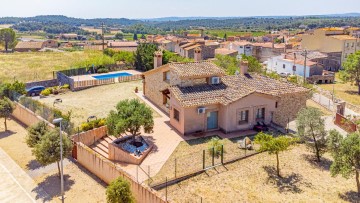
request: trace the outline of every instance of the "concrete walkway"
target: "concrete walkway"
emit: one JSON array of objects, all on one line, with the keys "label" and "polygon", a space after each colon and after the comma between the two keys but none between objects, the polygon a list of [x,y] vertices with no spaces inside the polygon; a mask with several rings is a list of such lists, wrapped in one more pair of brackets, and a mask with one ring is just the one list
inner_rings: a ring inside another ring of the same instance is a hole
[{"label": "concrete walkway", "polygon": [[0,183],[0,202],[4,203],[9,202],[9,203],[18,202],[24,203],[45,202],[50,199],[48,194],[45,191],[38,187],[31,177],[16,164],[0,147],[0,178],[1,176]]}]

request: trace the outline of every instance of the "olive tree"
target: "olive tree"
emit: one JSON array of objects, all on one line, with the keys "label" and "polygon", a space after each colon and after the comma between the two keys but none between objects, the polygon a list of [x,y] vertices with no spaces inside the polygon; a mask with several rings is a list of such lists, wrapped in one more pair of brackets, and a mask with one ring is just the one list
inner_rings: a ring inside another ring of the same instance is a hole
[{"label": "olive tree", "polygon": [[334,132],[330,134],[330,144],[329,144],[332,156],[333,156],[334,160],[330,168],[331,175],[336,176],[340,174],[345,178],[349,178],[355,174],[355,180],[357,187],[358,197],[360,197],[360,133],[354,133],[350,134],[344,138],[338,133]]},{"label": "olive tree", "polygon": [[129,133],[134,136],[140,135],[140,133],[142,127],[145,133],[152,133],[154,125],[153,116],[151,109],[143,103],[136,99],[130,100],[125,100],[118,103],[116,107],[116,111],[112,110],[107,118],[107,124],[109,133],[115,136],[119,136],[120,134],[124,134]]},{"label": "olive tree", "polygon": [[26,142],[29,147],[31,148],[35,147],[36,144],[40,142],[41,138],[49,131],[48,126],[48,124],[44,121],[43,121],[36,123],[37,124],[31,126],[27,129],[28,133],[25,139]]},{"label": "olive tree", "polygon": [[296,143],[296,139],[290,137],[284,136],[274,137],[271,135],[260,132],[255,138],[255,142],[256,144],[260,144],[260,149],[257,151],[264,152],[266,151],[270,154],[275,154],[277,163],[276,166],[277,172],[277,176],[281,177],[280,173],[279,153],[290,149],[290,147]]},{"label": "olive tree", "polygon": [[[36,159],[39,163],[45,166],[56,162],[58,167],[59,177],[60,175],[60,168],[59,164],[60,160],[60,140],[59,129],[55,129],[53,130],[48,132],[44,135],[41,137],[40,141],[36,144],[32,150],[32,152]],[[70,139],[67,135],[62,136],[63,153],[63,157],[66,157],[70,155],[72,151],[72,143]]]},{"label": "olive tree", "polygon": [[7,131],[7,119],[12,113],[14,111],[15,107],[11,100],[6,97],[2,98],[4,99],[0,99],[0,118],[4,118],[5,131]]},{"label": "olive tree", "polygon": [[327,144],[325,126],[325,122],[323,118],[321,118],[322,113],[319,109],[312,107],[307,107],[309,108],[304,108],[300,110],[297,116],[296,123],[299,137],[304,141],[308,148],[312,150],[315,154],[318,162],[320,162],[322,154],[326,152],[327,147],[326,142]]},{"label": "olive tree", "polygon": [[341,79],[347,82],[351,82],[355,84],[358,88],[358,93],[360,96],[360,51],[355,52],[357,53],[351,54],[350,54],[346,61],[345,61],[343,66],[344,70],[340,72],[340,75]]}]

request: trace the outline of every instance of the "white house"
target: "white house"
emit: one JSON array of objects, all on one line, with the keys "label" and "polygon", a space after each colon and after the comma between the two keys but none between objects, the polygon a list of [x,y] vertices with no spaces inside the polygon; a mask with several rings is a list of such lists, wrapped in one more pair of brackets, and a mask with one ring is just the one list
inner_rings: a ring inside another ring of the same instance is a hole
[{"label": "white house", "polygon": [[304,72],[306,78],[310,77],[314,75],[322,75],[323,69],[323,67],[316,62],[309,60],[306,61],[306,68],[304,71],[304,65],[305,61],[303,56],[294,54],[295,53],[292,53],[288,54],[282,54],[282,55],[269,58],[269,59],[267,63],[267,70],[275,72],[279,73],[277,74],[283,73],[287,73],[304,77]]},{"label": "white house", "polygon": [[252,42],[244,41],[236,41],[234,42],[230,42],[227,46],[229,47],[225,47],[231,50],[235,50],[241,55],[245,54],[247,56],[252,56],[253,47],[251,43]]}]

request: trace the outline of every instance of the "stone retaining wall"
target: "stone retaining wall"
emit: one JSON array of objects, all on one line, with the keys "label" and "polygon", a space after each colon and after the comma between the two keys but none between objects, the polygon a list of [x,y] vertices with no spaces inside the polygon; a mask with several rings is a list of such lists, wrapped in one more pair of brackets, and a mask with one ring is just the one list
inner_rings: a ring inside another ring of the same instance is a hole
[{"label": "stone retaining wall", "polygon": [[98,140],[107,135],[107,126],[101,126],[103,127],[95,128],[95,129],[84,132],[82,132],[78,134],[72,135],[72,140],[75,142],[80,142],[86,145],[87,146],[89,146],[93,144]]},{"label": "stone retaining wall", "polygon": [[28,82],[24,85],[26,85],[26,88],[30,88],[35,86],[39,86],[50,87],[58,86],[59,84],[57,79],[52,79],[48,80],[44,80],[40,81]]}]

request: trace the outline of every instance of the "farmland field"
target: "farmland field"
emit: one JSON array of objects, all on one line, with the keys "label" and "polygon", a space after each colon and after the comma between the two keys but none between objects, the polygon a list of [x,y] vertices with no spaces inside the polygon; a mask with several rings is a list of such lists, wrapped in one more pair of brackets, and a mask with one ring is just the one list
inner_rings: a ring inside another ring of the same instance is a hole
[{"label": "farmland field", "polygon": [[20,53],[0,54],[0,65],[1,69],[0,76],[0,81],[9,81],[15,79],[24,82],[38,80],[49,79],[53,79],[53,71],[68,69],[72,67],[77,61],[86,59],[94,56],[101,55],[101,52],[87,51],[83,52],[32,52]]},{"label": "farmland field", "polygon": [[227,30],[223,29],[221,30],[206,30],[205,33],[212,35],[217,35],[219,37],[223,37],[225,34],[226,33],[228,37],[231,36],[235,36],[248,34],[252,34],[252,36],[257,37],[257,36],[261,36],[266,34],[266,32],[260,31],[251,32],[247,32],[235,30]]}]

